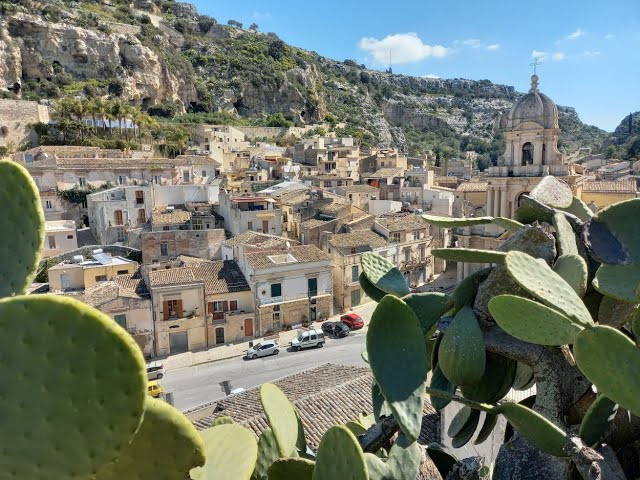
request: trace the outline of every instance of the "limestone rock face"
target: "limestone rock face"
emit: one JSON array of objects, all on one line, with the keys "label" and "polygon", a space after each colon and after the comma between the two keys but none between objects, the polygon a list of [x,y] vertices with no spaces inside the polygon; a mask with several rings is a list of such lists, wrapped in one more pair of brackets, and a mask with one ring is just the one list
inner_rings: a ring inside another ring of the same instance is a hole
[{"label": "limestone rock face", "polygon": [[54,64],[58,64],[76,78],[112,78],[121,80],[124,85],[123,96],[139,104],[152,105],[164,99],[178,100],[185,105],[197,99],[194,87],[188,84],[178,75],[168,70],[153,50],[141,44],[135,36],[122,33],[107,34],[63,23],[51,23],[30,15],[19,14],[11,18],[0,29],[0,80],[8,85],[20,78],[25,80],[51,77],[54,73]]}]

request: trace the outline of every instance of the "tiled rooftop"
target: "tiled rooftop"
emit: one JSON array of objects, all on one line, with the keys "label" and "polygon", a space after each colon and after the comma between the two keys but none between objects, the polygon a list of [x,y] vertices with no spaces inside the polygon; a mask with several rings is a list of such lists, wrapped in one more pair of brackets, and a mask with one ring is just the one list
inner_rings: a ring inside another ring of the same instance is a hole
[{"label": "tiled rooftop", "polygon": [[[304,428],[306,439],[312,448],[317,449],[323,435],[330,427],[357,419],[360,413],[368,414],[373,410],[371,399],[371,386],[373,378],[370,368],[330,364],[326,364],[288,376],[274,382],[287,396],[299,412]],[[259,398],[259,386],[218,401],[212,414],[194,422],[195,426],[201,430],[207,428],[215,418],[229,416],[238,423],[250,429],[258,436],[268,426]],[[440,441],[440,416],[429,403],[425,403],[423,422],[419,442],[423,444]]]},{"label": "tiled rooftop", "polygon": [[337,187],[337,188],[346,193],[375,193],[379,192],[379,189],[370,185],[366,184],[360,184],[356,185]]},{"label": "tiled rooftop", "polygon": [[[289,254],[296,260],[287,262],[286,264],[298,264],[322,261],[331,260],[331,256],[314,245],[303,245],[301,246],[293,246],[286,250],[275,250],[262,252],[246,253],[245,257],[249,265],[255,270],[267,269],[276,267],[278,264],[273,262],[269,257]],[[284,265],[284,263],[279,265]]]},{"label": "tiled rooftop", "polygon": [[487,189],[488,183],[484,182],[465,182],[457,186],[456,191],[467,192],[485,192]]},{"label": "tiled rooftop", "polygon": [[386,167],[378,170],[369,176],[371,178],[381,178],[400,177],[404,175],[404,169],[400,168]]},{"label": "tiled rooftop", "polygon": [[153,211],[151,221],[152,225],[184,224],[191,219],[191,213],[183,209],[177,208],[170,212],[165,209],[168,207],[160,205],[154,208]]},{"label": "tiled rooftop", "polygon": [[110,281],[104,282],[100,282],[86,289],[83,294],[83,301],[88,304],[95,307],[102,305],[118,298],[131,298],[135,299],[148,298],[147,291],[144,282],[139,273],[130,274],[116,275]]},{"label": "tiled rooftop", "polygon": [[311,218],[313,219],[306,220],[300,223],[300,227],[303,228],[307,228],[311,229],[315,228],[320,227],[330,222],[330,220],[326,220]]},{"label": "tiled rooftop", "polygon": [[287,240],[291,244],[298,244],[298,242],[294,240],[290,240],[286,238],[273,235],[266,234],[250,231],[245,231],[245,232],[226,241],[226,245],[232,246],[243,245],[249,245],[253,247],[269,249],[278,248],[285,248]]},{"label": "tiled rooftop", "polygon": [[388,243],[386,239],[380,235],[370,230],[360,230],[347,233],[332,235],[329,240],[330,244],[337,248],[352,248],[362,246],[368,246],[371,248],[379,248],[388,245]]},{"label": "tiled rooftop", "polygon": [[632,194],[637,192],[636,182],[632,180],[625,180],[621,181],[585,181],[583,184],[583,192],[598,193],[623,193]]},{"label": "tiled rooftop", "polygon": [[404,215],[376,217],[375,222],[391,232],[421,229],[426,229],[428,226],[427,222],[420,216],[411,213]]},{"label": "tiled rooftop", "polygon": [[205,295],[233,292],[249,291],[250,288],[242,272],[234,260],[219,260],[219,261],[195,263],[191,265],[195,278],[205,282]]},{"label": "tiled rooftop", "polygon": [[152,288],[160,286],[175,285],[197,282],[191,267],[182,267],[178,268],[173,268],[156,270],[149,273],[149,280]]}]

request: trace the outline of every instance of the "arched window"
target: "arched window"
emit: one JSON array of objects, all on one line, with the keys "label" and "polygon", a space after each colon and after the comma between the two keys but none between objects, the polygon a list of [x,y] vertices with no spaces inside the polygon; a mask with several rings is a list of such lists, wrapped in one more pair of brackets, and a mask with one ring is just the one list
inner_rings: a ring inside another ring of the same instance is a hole
[{"label": "arched window", "polygon": [[219,327],[215,329],[215,332],[216,344],[222,344],[225,342],[224,333],[224,329],[223,327]]},{"label": "arched window", "polygon": [[528,195],[530,193],[526,191],[519,194],[516,199],[516,206],[519,207],[520,207],[522,198],[524,195]]},{"label": "arched window", "polygon": [[528,142],[523,145],[522,150],[522,159],[521,164],[522,166],[531,165],[533,164],[534,152],[534,147],[532,143]]}]

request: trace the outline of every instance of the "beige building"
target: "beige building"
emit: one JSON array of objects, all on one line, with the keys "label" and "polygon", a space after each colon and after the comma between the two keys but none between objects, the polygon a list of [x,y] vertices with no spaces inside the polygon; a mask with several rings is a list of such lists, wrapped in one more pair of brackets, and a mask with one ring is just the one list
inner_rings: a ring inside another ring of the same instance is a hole
[{"label": "beige building", "polygon": [[226,241],[225,231],[221,229],[205,229],[203,230],[164,230],[145,232],[141,234],[142,263],[147,264],[154,262],[162,262],[176,258],[181,255],[202,258],[208,260],[221,260],[221,246]]},{"label": "beige building", "polygon": [[85,290],[80,299],[86,303],[98,309],[112,318],[117,323],[129,332],[147,358],[155,356],[152,312],[151,301],[144,282],[139,273],[113,276],[111,280],[96,284]]},{"label": "beige building", "polygon": [[316,137],[318,138],[307,139],[299,141],[294,147],[294,153],[293,160],[299,163],[317,167],[318,172],[322,174],[334,174],[340,176],[358,180],[360,150],[358,146],[354,145],[354,139],[351,137],[337,138],[329,137]]},{"label": "beige building", "polygon": [[226,230],[230,231],[233,236],[238,235],[246,230],[275,235],[282,235],[282,214],[281,210],[276,208],[276,201],[272,198],[268,196],[236,195],[231,195],[226,192],[221,192],[219,198],[219,213],[224,219]]},{"label": "beige building", "polygon": [[361,209],[366,210],[368,207],[369,200],[376,200],[380,198],[380,192],[378,188],[365,184],[363,185],[358,185],[344,186],[336,188],[336,193],[347,198],[353,205]]},{"label": "beige building", "polygon": [[585,181],[582,186],[582,190],[581,199],[595,211],[599,210],[609,205],[625,200],[636,198],[640,196],[637,187],[636,181],[632,179],[627,180],[609,181]]},{"label": "beige building", "polygon": [[76,225],[73,220],[56,220],[52,221],[45,221],[45,241],[42,253],[43,258],[46,258],[70,251],[78,248]]},{"label": "beige building", "polygon": [[360,159],[360,173],[361,177],[368,177],[372,173],[385,168],[395,168],[403,170],[403,171],[408,169],[408,162],[407,157],[401,154],[394,149],[381,149],[377,150],[372,150],[369,155]]},{"label": "beige building", "polygon": [[431,252],[433,238],[428,234],[430,227],[419,214],[393,214],[376,218],[374,223],[373,230],[381,235],[391,244],[397,247],[396,264],[409,286],[413,288],[428,282],[434,273]]},{"label": "beige building", "polygon": [[85,260],[82,256],[74,257],[72,262],[60,263],[48,269],[48,278],[51,292],[63,292],[73,290],[81,290],[86,289],[100,282],[105,282],[110,280],[117,275],[133,274],[138,269],[138,263],[121,257],[102,252],[102,250],[94,250],[92,259]]}]

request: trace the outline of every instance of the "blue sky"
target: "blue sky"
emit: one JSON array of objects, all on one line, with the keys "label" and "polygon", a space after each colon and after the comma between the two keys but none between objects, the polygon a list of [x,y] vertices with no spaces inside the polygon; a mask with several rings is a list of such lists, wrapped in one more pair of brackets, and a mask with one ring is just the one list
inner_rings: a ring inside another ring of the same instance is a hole
[{"label": "blue sky", "polygon": [[391,49],[394,72],[419,76],[431,75],[446,78],[484,79],[515,86],[518,91],[528,91],[532,69],[529,65],[535,55],[544,62],[538,68],[541,90],[559,104],[575,107],[582,121],[612,131],[628,112],[640,110],[640,0],[581,1],[571,0],[502,2],[475,0],[440,1],[426,0],[315,1],[213,0],[192,0],[200,11],[216,18],[221,23],[234,19],[249,24],[255,21],[263,32],[273,31],[288,43],[338,60],[351,59],[375,69],[386,69]]}]

